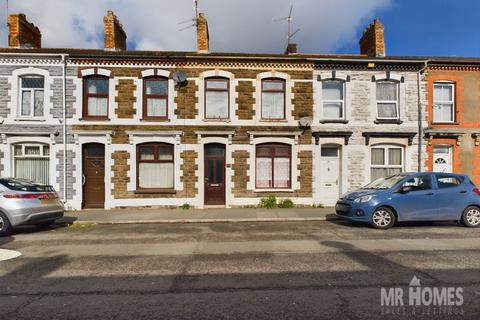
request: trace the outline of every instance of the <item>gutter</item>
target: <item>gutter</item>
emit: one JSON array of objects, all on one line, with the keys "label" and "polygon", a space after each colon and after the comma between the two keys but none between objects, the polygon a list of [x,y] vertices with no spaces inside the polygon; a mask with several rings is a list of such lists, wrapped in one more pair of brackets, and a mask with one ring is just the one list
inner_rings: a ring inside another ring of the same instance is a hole
[{"label": "gutter", "polygon": [[428,66],[429,60],[425,61],[424,60],[424,65],[422,69],[420,69],[417,73],[417,84],[418,106],[418,128],[419,132],[418,139],[418,172],[422,172],[423,167],[422,163],[423,145],[423,109],[421,101],[421,77],[422,73],[426,70]]},{"label": "gutter", "polygon": [[67,201],[67,125],[66,121],[67,121],[66,92],[66,80],[67,66],[68,62],[67,59],[68,55],[62,53],[62,64],[63,92],[62,96],[63,116],[63,199],[64,205]]}]

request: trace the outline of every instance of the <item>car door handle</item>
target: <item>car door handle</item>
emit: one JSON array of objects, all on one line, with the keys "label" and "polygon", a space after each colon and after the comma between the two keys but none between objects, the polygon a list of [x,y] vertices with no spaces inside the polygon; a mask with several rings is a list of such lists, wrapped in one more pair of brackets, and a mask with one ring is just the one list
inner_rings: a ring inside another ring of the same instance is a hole
[{"label": "car door handle", "polygon": [[427,193],[426,195],[430,196],[435,194],[433,193]]},{"label": "car door handle", "polygon": [[459,192],[461,193],[467,193],[467,190],[463,190],[461,191]]}]

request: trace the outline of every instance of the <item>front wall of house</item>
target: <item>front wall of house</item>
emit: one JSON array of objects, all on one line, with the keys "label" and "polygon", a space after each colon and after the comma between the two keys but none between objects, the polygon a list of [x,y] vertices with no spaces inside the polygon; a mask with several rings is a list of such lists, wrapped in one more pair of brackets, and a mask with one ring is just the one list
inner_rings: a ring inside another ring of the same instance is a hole
[{"label": "front wall of house", "polygon": [[[434,151],[436,147],[448,147],[450,150],[449,158],[451,163],[449,168],[452,172],[466,174],[470,176],[476,184],[480,184],[480,166],[476,160],[480,158],[480,139],[476,138],[480,135],[480,114],[479,110],[480,102],[480,95],[478,94],[480,86],[480,71],[477,67],[445,66],[438,65],[430,67],[428,73],[428,105],[427,109],[428,121],[428,128],[432,129],[433,133],[428,134],[428,159],[426,164],[430,171],[440,167],[433,164],[438,158]],[[451,118],[443,119],[438,119],[434,114],[434,106],[440,102],[434,97],[434,86],[438,84],[446,84],[451,86],[453,94],[452,100],[453,110],[453,114]]]}]

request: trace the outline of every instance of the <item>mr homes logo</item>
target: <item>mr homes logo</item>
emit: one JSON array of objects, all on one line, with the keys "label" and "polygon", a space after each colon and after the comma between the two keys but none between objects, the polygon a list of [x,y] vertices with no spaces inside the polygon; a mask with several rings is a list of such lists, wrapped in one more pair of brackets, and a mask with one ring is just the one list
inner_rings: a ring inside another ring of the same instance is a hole
[{"label": "mr homes logo", "polygon": [[397,287],[385,288],[381,287],[381,313],[384,315],[390,314],[397,315],[416,315],[420,314],[437,315],[450,315],[463,314],[462,306],[464,302],[462,287],[435,287],[421,286],[420,280],[414,275],[407,288]]}]

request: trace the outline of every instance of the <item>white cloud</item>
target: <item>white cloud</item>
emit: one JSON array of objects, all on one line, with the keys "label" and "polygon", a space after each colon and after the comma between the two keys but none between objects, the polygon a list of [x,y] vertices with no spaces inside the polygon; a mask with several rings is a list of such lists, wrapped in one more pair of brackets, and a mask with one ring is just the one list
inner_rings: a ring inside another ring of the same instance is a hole
[{"label": "white cloud", "polygon": [[[357,42],[356,31],[364,27],[374,15],[376,10],[389,6],[393,0],[364,0],[360,1],[356,0],[200,0],[200,10],[206,13],[209,24],[211,41],[210,46],[212,51],[243,52],[282,52],[286,44],[286,22],[274,22],[275,18],[287,16],[291,2],[294,4],[294,27],[303,29],[294,38],[302,52],[331,53],[345,44]],[[43,47],[101,48],[103,44],[103,17],[109,9],[113,10],[122,22],[127,33],[129,42],[134,44],[137,49],[154,50],[195,50],[195,32],[193,28],[181,32],[179,23],[193,16],[193,0],[187,0],[24,0],[22,1],[10,1],[10,12],[23,12],[31,22],[35,23],[41,30]],[[2,27],[0,38],[3,47],[7,45],[6,28]],[[5,26],[4,16],[1,24]]]}]

